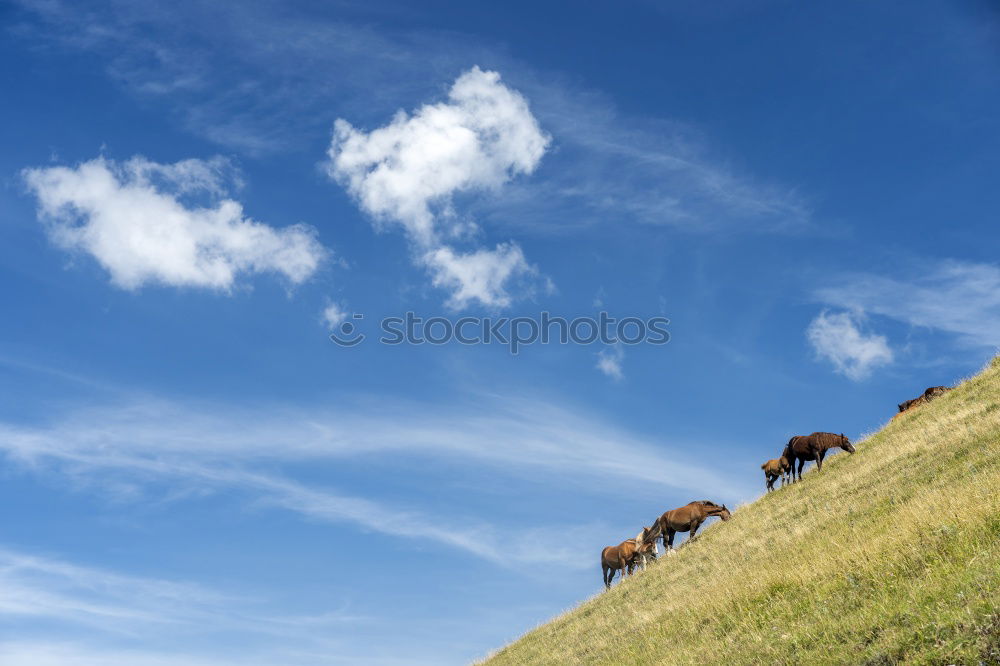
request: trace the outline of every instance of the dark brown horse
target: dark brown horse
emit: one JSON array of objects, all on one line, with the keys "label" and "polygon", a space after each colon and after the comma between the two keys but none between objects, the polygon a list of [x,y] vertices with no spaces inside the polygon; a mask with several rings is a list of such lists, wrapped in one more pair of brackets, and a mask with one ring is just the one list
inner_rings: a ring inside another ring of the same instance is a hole
[{"label": "dark brown horse", "polygon": [[609,589],[616,572],[620,571],[622,580],[633,572],[635,565],[640,564],[644,569],[646,559],[651,553],[654,558],[656,549],[655,538],[651,536],[651,528],[643,528],[642,532],[635,538],[624,541],[617,546],[608,546],[603,549],[601,555],[601,562],[604,585]]},{"label": "dark brown horse", "polygon": [[953,390],[949,387],[945,386],[937,386],[935,387],[930,387],[926,389],[922,397],[927,401],[930,401],[942,395],[947,392]]},{"label": "dark brown horse", "polygon": [[817,471],[822,470],[822,463],[827,451],[832,448],[840,448],[853,454],[856,450],[845,435],[822,432],[816,432],[805,436],[794,436],[790,439],[783,452],[782,456],[788,460],[791,467],[792,482],[796,481],[796,473],[795,464],[798,460],[798,481],[802,478],[802,470],[806,461],[817,461]]},{"label": "dark brown horse", "polygon": [[701,524],[710,517],[717,516],[726,521],[731,517],[731,513],[725,505],[718,505],[711,501],[703,500],[692,502],[684,506],[665,512],[654,522],[653,530],[661,535],[665,550],[668,554],[672,548],[674,536],[678,532],[690,532],[689,541],[694,539]]},{"label": "dark brown horse", "polygon": [[922,395],[914,399],[904,401],[898,405],[899,413],[903,412],[931,401],[952,389],[946,386],[937,386],[927,388]]},{"label": "dark brown horse", "polygon": [[766,488],[768,492],[774,490],[774,483],[780,476],[782,483],[782,488],[787,481],[791,466],[787,458],[783,456],[777,459],[772,459],[765,462],[761,467],[765,474]]}]

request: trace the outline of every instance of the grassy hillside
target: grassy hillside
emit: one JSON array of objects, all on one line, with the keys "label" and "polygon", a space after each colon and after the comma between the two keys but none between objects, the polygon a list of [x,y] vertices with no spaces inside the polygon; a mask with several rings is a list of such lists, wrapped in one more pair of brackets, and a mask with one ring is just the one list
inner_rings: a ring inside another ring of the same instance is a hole
[{"label": "grassy hillside", "polygon": [[[767,495],[739,509],[728,523],[715,522],[695,541],[636,576],[529,633],[486,660],[490,665],[603,663],[722,664],[796,663],[823,664],[1000,664],[1000,356],[981,373],[935,401],[908,412],[859,443],[854,457],[841,453],[826,461],[821,475],[812,468],[801,483]],[[600,575],[595,547],[595,581]],[[757,468],[746,473],[763,476]]]}]

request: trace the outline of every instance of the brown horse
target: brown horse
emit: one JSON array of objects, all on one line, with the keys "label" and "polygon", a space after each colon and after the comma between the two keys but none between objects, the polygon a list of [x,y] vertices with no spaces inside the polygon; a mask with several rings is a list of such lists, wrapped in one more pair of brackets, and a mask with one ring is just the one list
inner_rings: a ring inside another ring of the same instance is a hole
[{"label": "brown horse", "polygon": [[795,464],[798,460],[798,480],[801,480],[802,469],[806,461],[816,461],[818,471],[822,470],[822,463],[827,451],[832,448],[840,448],[852,454],[856,451],[854,447],[845,435],[822,432],[815,432],[806,436],[794,436],[790,439],[783,452],[782,456],[788,460],[791,467],[791,476],[793,483],[796,479],[796,473]]},{"label": "brown horse", "polygon": [[[636,538],[636,543],[642,543],[643,547],[639,549],[633,561],[629,566],[628,571],[630,576],[636,565],[644,572],[648,563],[655,561],[658,555],[658,549],[656,544],[656,540],[659,535],[655,525],[652,527],[644,527],[642,532]],[[648,545],[651,544],[651,549]]]},{"label": "brown horse", "polygon": [[953,390],[949,387],[945,386],[936,386],[934,387],[930,387],[925,390],[923,396],[926,401],[930,401],[942,395],[947,392]]},{"label": "brown horse", "polygon": [[928,387],[922,395],[914,399],[904,401],[898,405],[899,413],[903,412],[931,401],[949,391],[953,389],[949,387],[943,386]]},{"label": "brown horse", "polygon": [[663,513],[654,523],[653,529],[661,536],[665,550],[668,554],[672,548],[674,536],[678,532],[690,532],[689,541],[694,539],[699,528],[704,521],[713,516],[718,516],[724,521],[729,520],[731,513],[725,505],[718,505],[711,501],[704,500],[692,502],[684,506]]},{"label": "brown horse", "polygon": [[[610,588],[612,579],[617,571],[621,571],[621,580],[631,574],[639,558],[649,553],[656,553],[655,538],[649,538],[650,528],[643,528],[642,532],[635,538],[624,541],[617,546],[609,546],[602,549],[601,560],[603,579],[606,588]],[[642,564],[643,568],[645,564],[644,558]]]},{"label": "brown horse", "polygon": [[768,492],[774,490],[774,483],[780,476],[782,483],[782,488],[787,481],[791,466],[787,458],[783,456],[778,459],[772,459],[765,462],[761,467],[765,474],[766,488]]}]

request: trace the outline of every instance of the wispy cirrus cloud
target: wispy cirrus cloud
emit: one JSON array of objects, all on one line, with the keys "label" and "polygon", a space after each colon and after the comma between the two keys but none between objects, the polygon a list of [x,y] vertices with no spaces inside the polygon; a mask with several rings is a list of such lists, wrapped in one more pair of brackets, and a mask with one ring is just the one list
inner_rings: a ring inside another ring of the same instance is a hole
[{"label": "wispy cirrus cloud", "polygon": [[[208,161],[192,159],[172,164],[160,164],[138,156],[120,164],[100,157],[71,168],[66,166],[26,169],[22,175],[38,201],[39,217],[46,223],[53,242],[66,250],[89,253],[108,271],[114,284],[130,291],[150,284],[230,290],[241,274],[276,273],[298,284],[313,274],[327,253],[316,239],[314,231],[303,224],[277,229],[244,216],[242,205],[227,196],[228,162],[218,159]],[[197,194],[208,199],[204,203],[185,200]]]},{"label": "wispy cirrus cloud", "polygon": [[327,484],[296,478],[297,464],[310,461],[309,467],[356,458],[415,456],[447,466],[475,469],[487,464],[498,474],[544,478],[547,488],[556,482],[571,492],[620,492],[647,485],[652,493],[664,485],[731,496],[740,487],[717,472],[673,456],[628,433],[573,411],[529,401],[492,401],[487,408],[427,416],[421,405],[395,404],[392,424],[381,417],[387,407],[382,401],[373,415],[359,406],[332,411],[195,409],[171,403],[153,402],[77,411],[47,426],[0,425],[0,448],[11,462],[33,470],[50,470],[105,489],[125,486],[133,499],[163,486],[237,491],[261,504],[278,507],[321,522],[353,525],[364,530],[433,542],[506,566],[521,563],[561,562],[561,566],[587,567],[590,559],[565,541],[540,550],[537,541],[546,532],[589,534],[592,526],[539,524],[514,530],[492,526],[488,516],[446,515],[420,509],[419,501],[402,508],[339,491]]},{"label": "wispy cirrus cloud", "polygon": [[809,231],[813,213],[807,197],[793,186],[759,181],[750,170],[732,167],[723,147],[718,147],[695,125],[668,116],[652,118],[622,113],[613,101],[599,91],[584,89],[529,70],[520,70],[519,84],[531,98],[538,119],[553,136],[553,155],[532,179],[512,184],[501,201],[484,201],[482,215],[520,227],[549,231],[624,221],[697,233],[728,232],[799,233]]},{"label": "wispy cirrus cloud", "polygon": [[[175,666],[197,664],[329,663],[329,657],[342,648],[335,637],[342,632],[353,632],[372,623],[373,618],[353,614],[342,608],[328,609],[313,615],[274,614],[271,600],[252,596],[244,589],[238,594],[224,593],[197,583],[149,577],[75,562],[53,556],[0,546],[0,617],[5,627],[5,638],[0,640],[0,664],[103,664]],[[356,655],[350,662],[384,663],[382,659]],[[228,644],[227,657],[220,657],[218,647]]]},{"label": "wispy cirrus cloud", "polygon": [[1000,345],[1000,266],[994,264],[946,260],[928,263],[904,276],[891,276],[872,273],[858,273],[845,276],[834,284],[817,290],[814,296],[823,303],[880,315],[914,326],[940,331],[954,335],[964,346],[993,347]]},{"label": "wispy cirrus cloud", "polygon": [[291,642],[283,647],[265,650],[245,650],[245,646],[230,649],[222,656],[218,650],[207,649],[202,651],[175,646],[158,650],[154,648],[132,648],[101,644],[95,641],[65,640],[49,636],[38,640],[20,639],[0,642],[0,663],[12,666],[271,666],[277,664],[294,664],[298,666],[328,666],[345,663],[372,666],[437,666],[452,655],[444,649],[437,655],[423,655],[417,652],[402,656],[379,650],[353,650],[345,654],[341,645],[335,642],[322,643],[318,646]]},{"label": "wispy cirrus cloud", "polygon": [[227,603],[236,601],[196,585],[125,575],[36,555],[0,548],[0,615],[33,617],[107,628],[114,626],[116,631],[127,633],[135,630],[137,625],[159,624],[172,625],[197,622],[211,616]]},{"label": "wispy cirrus cloud", "polygon": [[440,79],[458,69],[452,53],[442,53],[420,34],[388,33],[374,29],[370,22],[342,20],[325,11],[294,10],[265,2],[223,6],[179,0],[168,7],[117,0],[99,4],[85,4],[56,0],[17,0],[24,12],[10,21],[10,30],[21,38],[102,55],[109,78],[141,100],[160,104],[185,130],[233,150],[258,155],[272,153],[292,145],[302,146],[306,136],[318,140],[327,130],[330,117],[318,111],[334,100],[347,107],[394,109],[400,97],[433,88]]}]

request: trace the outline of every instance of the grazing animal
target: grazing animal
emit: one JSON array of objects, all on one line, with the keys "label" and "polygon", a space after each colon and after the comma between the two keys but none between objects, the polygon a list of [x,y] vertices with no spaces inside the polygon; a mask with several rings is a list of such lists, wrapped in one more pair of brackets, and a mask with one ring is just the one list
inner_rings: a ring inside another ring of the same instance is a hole
[{"label": "grazing animal", "polygon": [[918,406],[926,402],[926,398],[923,396],[913,399],[904,401],[898,405],[899,413],[901,413]]},{"label": "grazing animal", "polygon": [[[637,543],[643,543],[646,547],[640,548],[627,569],[630,576],[637,565],[641,571],[645,571],[647,565],[657,559],[658,551],[656,540],[659,535],[655,525],[652,527],[644,527],[642,533],[636,537]],[[647,545],[652,544],[651,549]]]},{"label": "grazing animal", "polygon": [[928,387],[922,395],[914,399],[904,401],[898,405],[899,413],[903,412],[929,402],[942,395],[948,391],[953,390],[949,387],[943,386]]},{"label": "grazing animal", "polygon": [[642,532],[635,538],[624,541],[617,546],[609,546],[604,548],[601,553],[601,560],[603,579],[606,588],[610,589],[611,582],[616,572],[620,571],[622,580],[633,572],[636,561],[640,554],[654,552],[656,548],[655,542],[651,537],[648,541],[644,539],[649,528],[644,528]]},{"label": "grazing animal", "polygon": [[659,532],[666,552],[671,552],[674,537],[677,532],[690,532],[689,541],[694,539],[699,528],[704,521],[713,516],[718,516],[724,521],[729,520],[731,516],[730,510],[724,505],[718,505],[711,501],[704,500],[692,502],[684,506],[663,513],[654,523],[654,529]]},{"label": "grazing animal", "polygon": [[768,492],[774,490],[774,483],[780,476],[782,483],[782,487],[786,484],[791,467],[788,459],[783,456],[777,459],[770,459],[760,466],[765,475],[766,488]]},{"label": "grazing animal", "polygon": [[792,436],[781,455],[789,461],[792,481],[796,481],[796,473],[795,464],[798,460],[797,479],[801,480],[802,470],[806,461],[816,461],[818,471],[822,470],[822,463],[827,451],[832,448],[840,448],[853,454],[856,450],[845,435],[822,432],[815,432],[806,436]]}]

